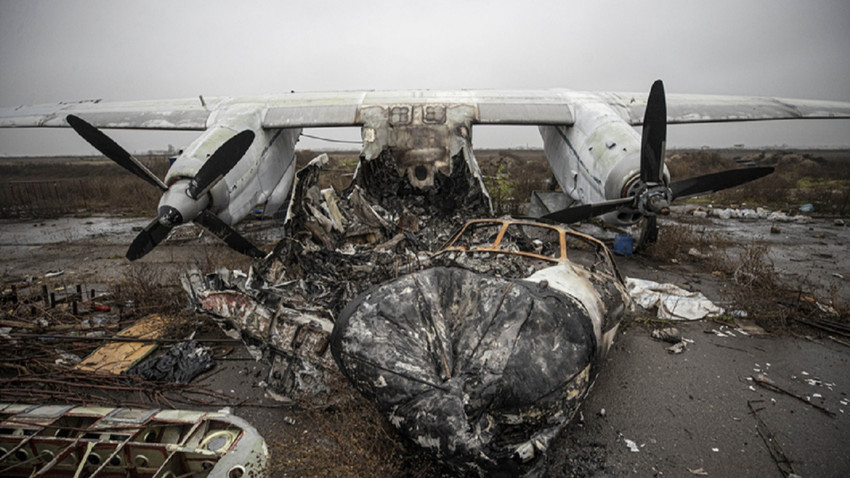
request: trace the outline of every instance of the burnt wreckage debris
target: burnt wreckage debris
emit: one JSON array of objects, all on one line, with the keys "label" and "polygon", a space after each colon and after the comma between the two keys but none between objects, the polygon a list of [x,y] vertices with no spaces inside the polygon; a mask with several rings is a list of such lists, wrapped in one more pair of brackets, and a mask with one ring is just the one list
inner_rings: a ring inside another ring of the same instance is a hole
[{"label": "burnt wreckage debris", "polygon": [[254,265],[247,275],[225,269],[206,275],[196,268],[185,271],[183,284],[196,308],[213,316],[231,336],[243,338],[257,355],[262,353],[273,365],[266,382],[270,391],[285,397],[309,396],[315,401],[326,397],[325,377],[338,372],[327,346],[334,319],[350,300],[374,285],[396,277],[401,273],[419,268],[428,256],[424,251],[436,250],[467,218],[491,215],[491,206],[474,159],[463,150],[454,157],[450,174],[434,172],[434,187],[419,189],[413,187],[405,175],[400,174],[392,154],[387,150],[373,160],[362,160],[349,187],[340,193],[331,188],[321,190],[318,184],[327,155],[320,155],[297,173],[282,239],[269,256]]},{"label": "burnt wreckage debris", "polygon": [[[516,475],[545,466],[543,457],[551,440],[564,428],[589,389],[629,300],[609,251],[597,240],[560,228],[527,221],[499,220],[471,221],[461,228],[465,218],[489,216],[492,210],[476,165],[463,152],[455,156],[451,174],[435,173],[434,188],[417,189],[395,168],[392,155],[386,151],[370,163],[362,160],[351,186],[341,194],[316,187],[324,159],[320,156],[297,173],[284,238],[270,255],[243,275],[224,270],[205,276],[191,270],[183,280],[198,309],[213,314],[222,325],[260,348],[273,365],[268,381],[269,390],[291,398],[307,396],[315,404],[334,400],[326,386],[339,372],[378,407],[400,434],[462,473],[489,473],[498,469]],[[448,243],[436,256],[429,252]]]},{"label": "burnt wreckage debris", "polygon": [[400,432],[445,461],[461,468],[478,467],[483,470],[510,469],[542,452],[567,422],[590,383],[590,371],[597,343],[587,310],[574,298],[533,282],[492,277],[464,269],[435,267],[393,280],[357,298],[343,311],[335,326],[330,345],[339,366],[355,387],[376,404]]},{"label": "burnt wreckage debris", "polygon": [[400,433],[461,472],[489,475],[497,471],[511,476],[539,471],[545,466],[544,456],[550,443],[567,424],[587,392],[630,300],[608,250],[597,240],[556,227],[526,221],[504,220],[472,220],[430,261],[430,267],[381,284],[350,302],[335,323],[330,347],[341,370],[357,389],[375,403]]}]

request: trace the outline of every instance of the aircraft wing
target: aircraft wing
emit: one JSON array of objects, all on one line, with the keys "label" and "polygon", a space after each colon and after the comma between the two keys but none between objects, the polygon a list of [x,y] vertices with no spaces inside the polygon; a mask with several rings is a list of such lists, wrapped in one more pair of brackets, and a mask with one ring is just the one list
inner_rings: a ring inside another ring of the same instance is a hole
[{"label": "aircraft wing", "polygon": [[[666,94],[667,113],[667,124],[674,124],[753,121],[785,119],[823,119],[850,118],[850,102],[792,99],[768,97],[681,94]],[[642,125],[647,97],[647,93],[623,94],[619,93],[607,94],[603,93],[599,95],[608,98],[608,102],[622,112],[625,120],[634,125]]]},{"label": "aircraft wing", "polygon": [[230,106],[253,105],[264,110],[263,128],[325,127],[332,126],[359,126],[365,124],[361,114],[368,108],[428,105],[466,108],[463,114],[478,124],[551,124],[570,125],[574,122],[569,94],[554,90],[455,90],[451,91],[409,90],[394,91],[313,92],[251,97],[218,97],[190,99],[119,102],[88,101],[0,108],[0,127],[67,127],[64,118],[69,114],[78,115],[97,128],[125,129],[203,130],[216,110]]},{"label": "aircraft wing", "polygon": [[103,102],[99,100],[90,100],[49,104],[0,108],[0,127],[10,128],[17,127],[69,127],[64,118],[70,114],[81,116],[97,128],[130,129],[197,130],[204,130],[212,108],[216,108],[219,102],[215,98],[204,107],[199,99],[178,100],[133,101],[125,102]]},{"label": "aircraft wing", "polygon": [[[366,91],[310,92],[248,97],[201,97],[189,99],[110,102],[95,100],[41,105],[0,108],[0,127],[66,127],[65,116],[72,114],[80,116],[97,128],[126,129],[204,130],[217,110],[230,106],[253,105],[263,110],[263,128],[277,128],[360,126],[364,124],[364,112],[370,109],[390,110],[395,107],[426,106],[444,107],[450,116],[453,108],[474,124],[572,125],[575,121],[575,106],[584,103],[607,103],[633,126],[642,124],[647,95],[643,93],[580,92],[567,90],[407,90],[403,91]],[[677,94],[667,94],[668,124],[812,118],[850,118],[850,102],[805,100],[759,97]]]}]

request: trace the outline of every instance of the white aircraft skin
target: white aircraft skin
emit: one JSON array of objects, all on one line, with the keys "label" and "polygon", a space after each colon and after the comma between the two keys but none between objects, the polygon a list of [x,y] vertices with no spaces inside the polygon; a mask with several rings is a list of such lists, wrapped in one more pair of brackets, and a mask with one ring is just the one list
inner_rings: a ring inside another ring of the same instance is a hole
[{"label": "white aircraft skin", "polygon": [[[184,222],[190,221],[203,209],[208,207],[229,226],[241,222],[257,205],[265,205],[264,215],[270,216],[276,212],[288,197],[295,170],[295,147],[301,132],[301,128],[265,129],[261,127],[259,114],[261,109],[248,105],[238,105],[219,111],[207,129],[185,149],[170,168],[164,180],[169,189],[162,197],[159,207],[170,206],[180,211]],[[185,188],[207,159],[227,140],[246,128],[256,134],[251,146],[242,158],[208,194],[196,201],[185,195]]]},{"label": "white aircraft skin", "polygon": [[[600,102],[576,104],[574,111],[576,121],[571,127],[557,126],[540,126],[546,157],[560,188],[577,204],[596,203],[628,196],[630,192],[629,188],[639,179],[641,139],[636,130],[628,123],[608,104]],[[620,226],[634,224],[641,216],[624,210],[602,216],[606,222]],[[664,172],[665,181],[669,182],[669,173],[665,165]]]}]

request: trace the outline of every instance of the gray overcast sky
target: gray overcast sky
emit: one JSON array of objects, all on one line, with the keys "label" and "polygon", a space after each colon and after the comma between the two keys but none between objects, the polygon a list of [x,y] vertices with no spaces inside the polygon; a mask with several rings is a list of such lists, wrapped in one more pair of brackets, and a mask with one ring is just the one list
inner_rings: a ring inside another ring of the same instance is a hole
[{"label": "gray overcast sky", "polygon": [[[357,1],[118,1],[0,0],[0,106],[10,106],[96,98],[119,100],[261,94],[300,90],[508,88],[568,88],[582,90],[645,91],[657,77],[664,80],[668,92],[757,95],[850,101],[850,1],[828,0],[598,1]],[[850,145],[850,120],[675,126],[669,130],[669,143],[674,146],[725,145]],[[0,155],[24,154],[85,153],[94,151],[68,130],[18,130],[0,130]],[[130,150],[164,149],[169,143],[181,148],[197,133],[129,132],[109,132]],[[475,130],[475,146],[540,146],[535,127],[487,130],[481,126]],[[360,131],[353,129],[334,136],[357,139]]]}]

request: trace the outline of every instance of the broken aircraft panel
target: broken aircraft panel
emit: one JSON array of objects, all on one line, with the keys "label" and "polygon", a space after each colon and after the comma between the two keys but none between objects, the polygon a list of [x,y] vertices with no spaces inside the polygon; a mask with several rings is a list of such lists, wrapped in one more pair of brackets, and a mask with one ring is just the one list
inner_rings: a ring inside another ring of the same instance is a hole
[{"label": "broken aircraft panel", "polygon": [[253,427],[241,418],[226,413],[201,411],[49,405],[0,404],[0,475],[7,477],[69,477],[114,478],[131,476],[141,478],[170,478],[185,476],[219,478],[267,476],[268,449],[264,440]]},{"label": "broken aircraft panel", "polygon": [[565,427],[588,391],[630,300],[609,252],[599,241],[561,228],[526,221],[484,220],[469,222],[433,260],[430,267],[381,284],[351,301],[336,321],[330,347],[342,372],[363,395],[372,400],[400,433],[441,460],[464,472],[477,471],[483,475],[498,470],[519,474],[540,465],[550,442]]},{"label": "broken aircraft panel", "polygon": [[272,287],[259,278],[231,272],[222,268],[214,274],[204,275],[195,266],[184,272],[182,279],[184,288],[189,292],[193,306],[198,310],[214,317],[221,328],[233,338],[243,339],[249,346],[256,347],[256,359],[265,358],[272,366],[266,379],[267,389],[273,397],[288,400],[307,395],[315,401],[333,398],[327,396],[329,377],[338,373],[328,348],[329,338],[333,325],[328,312],[320,309],[295,309]]}]

